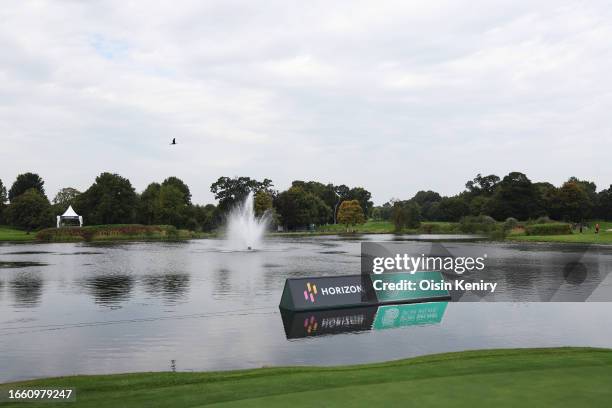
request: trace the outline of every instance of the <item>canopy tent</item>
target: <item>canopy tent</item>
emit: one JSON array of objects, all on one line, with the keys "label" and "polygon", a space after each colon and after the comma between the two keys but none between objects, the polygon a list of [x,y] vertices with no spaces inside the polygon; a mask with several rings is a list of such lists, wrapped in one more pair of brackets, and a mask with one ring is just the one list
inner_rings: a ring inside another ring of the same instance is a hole
[{"label": "canopy tent", "polygon": [[79,222],[79,226],[82,227],[83,225],[83,217],[78,215],[74,210],[71,205],[70,205],[63,215],[59,215],[56,217],[57,221],[57,228],[59,228],[61,224],[61,221],[65,219],[68,220],[78,220]]}]

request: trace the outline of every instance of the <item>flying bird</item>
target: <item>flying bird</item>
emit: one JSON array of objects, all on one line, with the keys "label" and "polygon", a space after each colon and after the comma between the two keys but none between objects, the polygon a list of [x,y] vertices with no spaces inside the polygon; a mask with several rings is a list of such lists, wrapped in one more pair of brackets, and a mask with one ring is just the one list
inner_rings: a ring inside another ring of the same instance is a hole
[{"label": "flying bird", "polygon": [[176,145],[177,143],[176,144],[176,139],[174,138],[173,137],[171,145]]}]

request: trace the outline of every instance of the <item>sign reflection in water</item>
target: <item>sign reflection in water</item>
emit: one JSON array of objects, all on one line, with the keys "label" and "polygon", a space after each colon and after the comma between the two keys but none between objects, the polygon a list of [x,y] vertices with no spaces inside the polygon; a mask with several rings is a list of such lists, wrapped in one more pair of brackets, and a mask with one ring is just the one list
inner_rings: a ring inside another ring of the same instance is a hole
[{"label": "sign reflection in water", "polygon": [[326,310],[320,310],[296,313],[287,311],[281,309],[281,315],[287,339],[291,339],[374,330],[380,330],[421,325],[437,324],[441,322],[447,306],[447,302],[430,302],[428,303],[405,304]]}]

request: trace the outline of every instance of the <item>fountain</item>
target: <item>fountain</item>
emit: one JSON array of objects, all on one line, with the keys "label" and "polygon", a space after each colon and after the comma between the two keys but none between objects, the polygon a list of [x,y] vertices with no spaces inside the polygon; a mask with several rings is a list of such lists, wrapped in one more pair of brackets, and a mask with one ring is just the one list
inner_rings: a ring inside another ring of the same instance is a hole
[{"label": "fountain", "polygon": [[254,207],[254,197],[253,192],[250,192],[244,202],[233,208],[229,215],[227,225],[227,243],[230,248],[236,250],[251,250],[259,248],[264,234],[267,228],[269,221],[269,216],[267,212],[259,218],[255,216]]}]

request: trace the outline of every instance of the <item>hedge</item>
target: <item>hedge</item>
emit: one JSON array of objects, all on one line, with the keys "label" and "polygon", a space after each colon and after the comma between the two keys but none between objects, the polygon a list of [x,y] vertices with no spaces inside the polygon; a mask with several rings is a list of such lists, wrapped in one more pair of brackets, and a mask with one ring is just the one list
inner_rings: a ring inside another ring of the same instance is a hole
[{"label": "hedge", "polygon": [[192,234],[186,230],[177,230],[174,226],[160,225],[155,225],[151,226],[135,224],[127,224],[123,225],[106,225],[88,226],[80,228],[76,227],[49,228],[39,231],[36,236],[36,240],[47,242],[83,241],[102,240],[141,239],[145,240],[150,239],[166,239],[168,240],[190,238]]},{"label": "hedge", "polygon": [[572,234],[572,230],[570,224],[562,223],[548,223],[544,224],[535,224],[526,226],[525,231],[527,235],[563,235]]},{"label": "hedge", "polygon": [[420,233],[431,234],[440,234],[455,233],[459,232],[459,223],[443,222],[421,222],[418,229]]}]

